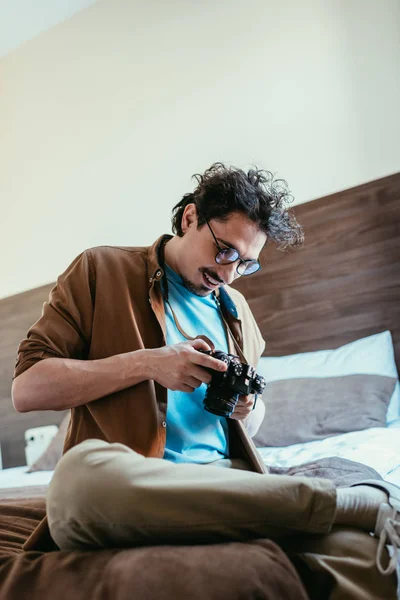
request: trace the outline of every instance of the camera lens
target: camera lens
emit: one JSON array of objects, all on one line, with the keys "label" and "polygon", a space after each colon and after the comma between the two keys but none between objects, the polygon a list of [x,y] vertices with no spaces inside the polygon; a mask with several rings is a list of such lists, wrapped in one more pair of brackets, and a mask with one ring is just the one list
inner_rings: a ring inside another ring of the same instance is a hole
[{"label": "camera lens", "polygon": [[204,408],[209,412],[216,415],[225,417],[229,417],[233,412],[235,408],[237,401],[237,397],[235,398],[226,399],[208,394],[208,390],[207,391],[203,403]]}]

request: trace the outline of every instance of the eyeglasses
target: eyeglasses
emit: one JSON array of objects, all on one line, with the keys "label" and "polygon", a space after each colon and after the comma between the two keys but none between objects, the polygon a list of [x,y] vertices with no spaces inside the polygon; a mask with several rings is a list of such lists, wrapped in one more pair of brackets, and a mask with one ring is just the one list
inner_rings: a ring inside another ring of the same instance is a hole
[{"label": "eyeglasses", "polygon": [[251,259],[247,260],[241,258],[239,253],[236,249],[228,247],[226,248],[221,248],[213,231],[208,221],[204,219],[215,241],[218,251],[215,257],[216,262],[223,265],[230,264],[239,261],[236,270],[239,275],[250,275],[258,271],[261,267],[259,261]]}]

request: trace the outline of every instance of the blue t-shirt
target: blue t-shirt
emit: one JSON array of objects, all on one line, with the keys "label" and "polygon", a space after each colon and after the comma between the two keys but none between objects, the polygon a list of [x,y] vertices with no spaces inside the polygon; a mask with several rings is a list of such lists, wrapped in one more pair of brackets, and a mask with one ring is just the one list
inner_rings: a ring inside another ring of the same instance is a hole
[{"label": "blue t-shirt", "polygon": [[[191,393],[168,390],[168,404],[166,421],[167,425],[164,459],[179,463],[183,462],[204,463],[228,457],[228,425],[225,417],[220,417],[205,410],[203,406],[203,400],[208,385],[204,383]],[[212,340],[216,349],[228,352],[226,335],[214,294],[203,297],[195,295],[186,288],[180,276],[165,263],[165,272],[168,283],[168,299],[176,315],[181,328],[189,335],[193,337],[203,334]],[[168,304],[164,301],[166,317],[167,345],[188,341],[178,331]]]}]

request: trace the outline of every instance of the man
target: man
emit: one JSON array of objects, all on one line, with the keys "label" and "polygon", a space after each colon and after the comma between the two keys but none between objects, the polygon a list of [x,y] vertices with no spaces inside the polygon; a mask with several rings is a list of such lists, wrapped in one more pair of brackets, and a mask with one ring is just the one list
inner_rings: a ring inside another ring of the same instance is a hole
[{"label": "man", "polygon": [[[59,278],[42,315],[20,346],[13,385],[13,402],[18,411],[71,409],[71,420],[62,457],[48,490],[47,512],[51,536],[60,549],[182,542],[195,542],[272,537],[314,569],[334,573],[342,597],[351,589],[354,598],[376,597],[385,588],[387,597],[395,597],[394,565],[380,547],[378,567],[392,575],[384,580],[372,562],[378,542],[365,532],[385,532],[389,516],[398,528],[400,500],[395,487],[381,482],[337,490],[329,480],[295,478],[248,472],[246,463],[236,460],[231,451],[236,444],[233,422],[242,421],[253,436],[264,417],[265,406],[252,395],[240,398],[229,420],[205,411],[202,402],[213,371],[222,373],[227,365],[206,353],[213,349],[243,353],[249,364],[256,366],[265,346],[247,303],[238,292],[228,287],[238,276],[250,276],[259,269],[258,255],[269,239],[282,247],[301,244],[303,232],[286,206],[290,198],[283,182],[275,182],[270,174],[256,170],[246,172],[217,163],[198,177],[197,188],[174,207],[173,236],[163,236],[150,248],[99,247],[83,252]],[[48,527],[45,521],[25,547],[37,547]],[[352,548],[343,550],[349,538],[348,529],[331,531],[333,526],[356,526]]]}]

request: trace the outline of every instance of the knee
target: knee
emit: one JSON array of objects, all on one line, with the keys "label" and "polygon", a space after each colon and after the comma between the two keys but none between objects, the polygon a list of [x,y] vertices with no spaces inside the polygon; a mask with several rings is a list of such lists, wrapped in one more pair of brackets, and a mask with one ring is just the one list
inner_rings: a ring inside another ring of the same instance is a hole
[{"label": "knee", "polygon": [[88,439],[71,448],[62,456],[55,469],[50,485],[50,490],[60,486],[64,490],[69,489],[78,482],[80,478],[90,477],[90,473],[94,470],[90,468],[90,464],[93,460],[92,457],[102,452],[108,448],[109,444],[103,440],[95,439]]},{"label": "knee", "polygon": [[141,456],[122,443],[111,443],[98,439],[87,439],[68,450],[61,458],[55,469],[51,483],[52,486],[56,482],[64,484],[67,479],[69,483],[78,481],[82,476],[87,483],[89,478],[95,473],[97,478],[98,474],[108,466],[116,458],[122,455],[126,455]]},{"label": "knee", "polygon": [[88,439],[67,451],[62,457],[57,465],[48,489],[46,502],[49,521],[77,518],[88,506],[95,505],[103,495],[105,489],[117,483],[114,479],[123,477],[119,464],[120,457],[129,455],[130,460],[140,456],[128,447],[119,443],[110,443],[97,439]]},{"label": "knee", "polygon": [[75,446],[69,450],[62,456],[55,469],[46,496],[47,512],[49,520],[58,519],[64,517],[67,511],[70,515],[82,496],[82,492],[88,492],[92,489],[91,480],[93,473],[88,464],[90,456],[96,449],[101,448],[107,443],[103,441],[95,439],[89,439]]}]

